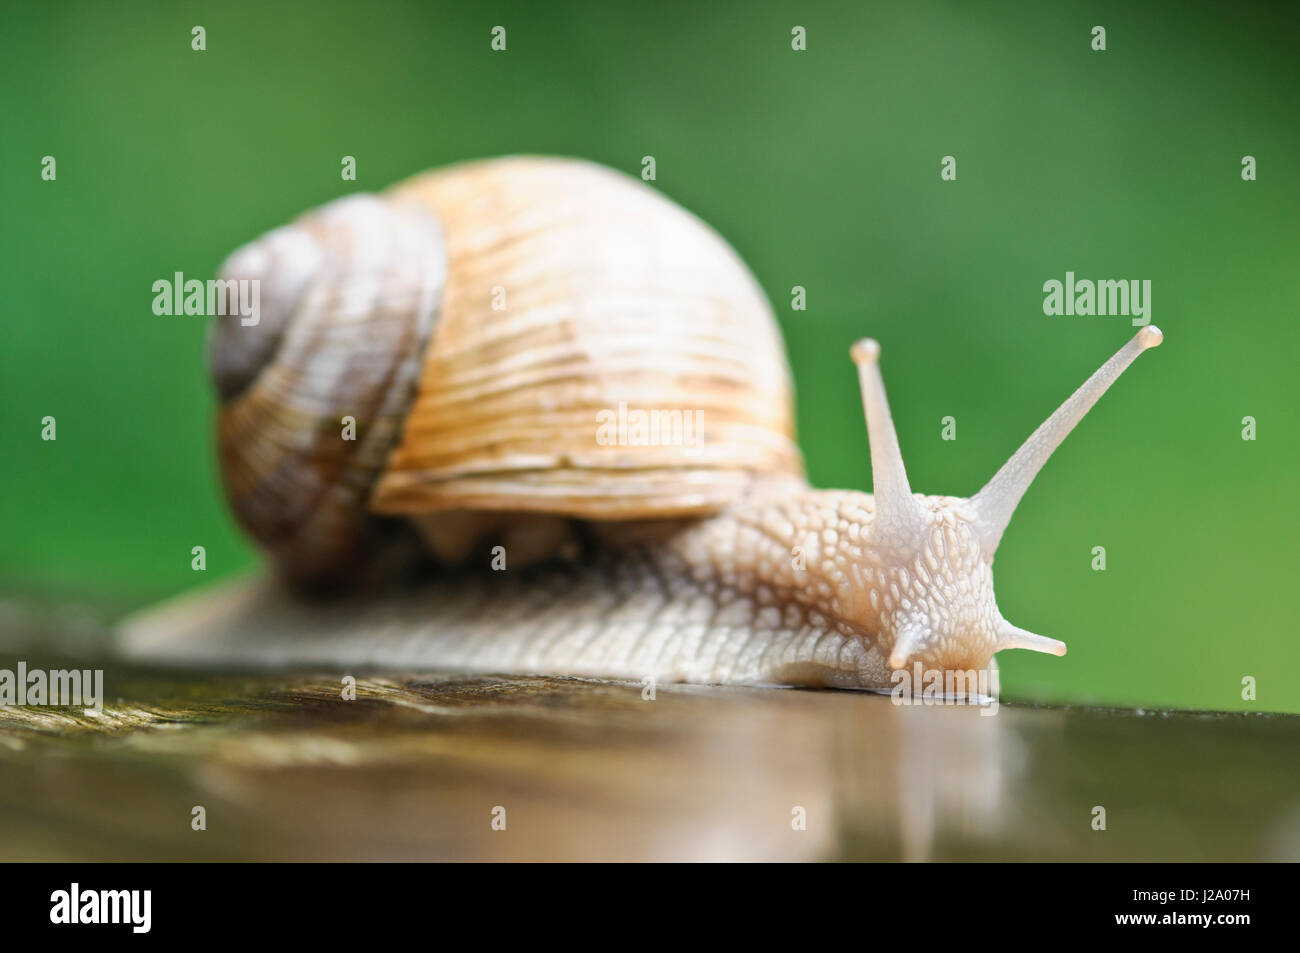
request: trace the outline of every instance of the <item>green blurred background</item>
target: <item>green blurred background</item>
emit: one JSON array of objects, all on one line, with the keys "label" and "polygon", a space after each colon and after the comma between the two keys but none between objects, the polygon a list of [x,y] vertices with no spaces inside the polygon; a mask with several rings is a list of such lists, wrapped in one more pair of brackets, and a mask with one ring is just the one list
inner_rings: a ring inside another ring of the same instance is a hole
[{"label": "green blurred background", "polygon": [[[1293,5],[1126,3],[738,3],[734,4],[488,3],[180,3],[6,3],[0,35],[0,263],[4,305],[0,358],[0,595],[132,605],[248,569],[258,558],[226,514],[212,458],[213,399],[204,368],[205,318],[153,316],[151,283],[176,271],[207,278],[232,248],[316,204],[460,159],[521,152],[579,155],[637,174],[643,154],[657,158],[658,188],[718,227],[748,261],[777,308],[798,385],[800,439],[816,485],[870,489],[867,445],[847,344],[866,333],[883,341],[886,380],[912,482],[918,492],[972,494],[1056,405],[1134,332],[1125,317],[1044,317],[1042,283],[1052,277],[1149,278],[1166,345],[1141,359],[1054,457],[1023,502],[997,557],[998,602],[1011,621],[1070,643],[1065,659],[1010,652],[1000,657],[1010,698],[1300,712],[1296,396],[1300,20]],[[190,569],[190,548],[204,543],[210,568],[201,581]],[[508,53],[488,49],[495,24],[508,28]],[[341,156],[357,157],[358,181],[340,181]],[[807,287],[808,311],[790,311],[791,286]],[[942,156],[957,157],[958,181],[940,182]],[[1258,158],[1258,182],[1241,181],[1244,154]],[[40,440],[42,416],[57,417],[58,441]],[[1107,27],[1107,52],[1090,50],[1092,26]],[[791,51],[793,25],[807,27],[808,51]],[[1258,440],[1241,440],[1242,416],[1258,418]],[[1107,547],[1108,571],[1091,571],[1093,546]],[[957,417],[957,441],[939,439],[943,416]],[[40,180],[42,156],[57,158],[57,181]],[[207,51],[191,51],[192,26],[207,28]],[[1258,700],[1240,698],[1245,675],[1258,679]]]}]

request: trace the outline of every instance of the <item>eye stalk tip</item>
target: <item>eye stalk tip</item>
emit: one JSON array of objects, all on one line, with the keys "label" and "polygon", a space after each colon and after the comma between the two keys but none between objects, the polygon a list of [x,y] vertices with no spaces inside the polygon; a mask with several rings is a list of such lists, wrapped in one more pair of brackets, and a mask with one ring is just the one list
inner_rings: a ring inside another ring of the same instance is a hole
[{"label": "eye stalk tip", "polygon": [[1159,346],[1163,340],[1163,333],[1156,325],[1147,325],[1140,330],[1137,335],[1138,342],[1144,350]]},{"label": "eye stalk tip", "polygon": [[878,362],[881,351],[880,345],[875,339],[863,338],[854,343],[850,350],[850,355],[855,364],[873,364]]}]

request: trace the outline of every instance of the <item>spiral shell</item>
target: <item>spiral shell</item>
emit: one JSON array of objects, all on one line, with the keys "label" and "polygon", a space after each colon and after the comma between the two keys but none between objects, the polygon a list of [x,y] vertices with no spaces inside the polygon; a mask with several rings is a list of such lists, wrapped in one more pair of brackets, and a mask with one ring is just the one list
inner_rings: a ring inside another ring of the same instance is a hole
[{"label": "spiral shell", "polygon": [[[778,328],[760,288],[731,248],[705,224],[636,179],[588,163],[564,159],[514,158],[469,163],[417,176],[379,196],[358,195],[333,202],[233,254],[221,276],[262,281],[262,321],[254,328],[224,319],[213,336],[212,363],[222,404],[218,444],[227,491],[239,519],[295,579],[325,581],[372,559],[410,516],[451,511],[532,512],[603,521],[711,513],[735,499],[759,473],[802,480],[802,460],[793,436],[790,377]],[[601,439],[601,421],[625,413],[692,415],[689,440]],[[356,418],[356,440],[340,439],[343,416]]]}]

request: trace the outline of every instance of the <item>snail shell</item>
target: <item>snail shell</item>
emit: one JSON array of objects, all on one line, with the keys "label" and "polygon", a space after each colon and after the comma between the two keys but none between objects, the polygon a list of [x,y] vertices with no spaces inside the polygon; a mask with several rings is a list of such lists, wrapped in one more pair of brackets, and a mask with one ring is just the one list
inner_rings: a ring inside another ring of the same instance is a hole
[{"label": "snail shell", "polygon": [[[378,195],[348,196],[316,210],[236,251],[222,268],[222,279],[260,279],[262,308],[258,324],[244,327],[237,316],[220,320],[213,334],[211,364],[221,402],[218,443],[224,485],[237,517],[291,579],[310,585],[332,585],[409,553],[417,524],[437,555],[463,552],[456,538],[467,513],[537,514],[602,521],[673,517],[714,513],[741,495],[758,475],[803,483],[802,459],[794,438],[790,376],[778,328],[760,287],[732,249],[708,226],[638,180],[586,162],[547,158],[510,158],[468,163],[420,175]],[[620,407],[699,414],[693,441],[637,446],[597,440],[599,413]],[[355,418],[356,440],[342,440],[343,417]],[[559,543],[546,536],[541,554]]]}]

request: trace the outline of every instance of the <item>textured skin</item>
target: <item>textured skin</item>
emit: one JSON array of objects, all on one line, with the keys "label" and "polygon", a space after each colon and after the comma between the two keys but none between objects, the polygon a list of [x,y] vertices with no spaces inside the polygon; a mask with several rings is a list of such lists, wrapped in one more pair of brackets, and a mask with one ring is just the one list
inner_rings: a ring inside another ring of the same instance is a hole
[{"label": "textured skin", "polygon": [[[1054,449],[1137,355],[1161,342],[1160,330],[1148,325],[1068,398],[972,499],[911,494],[879,371],[879,345],[867,339],[855,345],[878,495],[809,489],[788,478],[756,479],[742,499],[697,521],[587,522],[581,535],[600,544],[574,564],[528,571],[450,573],[418,590],[347,601],[298,601],[271,582],[186,599],[129,623],[122,646],[130,655],[155,660],[456,668],[480,671],[642,677],[725,683],[777,683],[889,689],[901,668],[927,679],[936,673],[978,673],[999,649],[1020,648],[1063,655],[1066,644],[1022,629],[1002,618],[994,596],[991,567],[998,543],[1016,504]],[[504,524],[472,516],[421,530],[473,566],[474,556]],[[573,548],[564,523],[535,515],[504,523],[534,560]]]},{"label": "textured skin", "polygon": [[267,579],[181,599],[127,623],[122,646],[132,656],[153,660],[228,664],[423,667],[487,671],[591,675],[716,683],[770,683],[889,689],[888,652],[897,620],[923,614],[937,636],[910,656],[930,667],[970,669],[989,665],[995,637],[991,578],[959,499],[916,497],[934,518],[930,541],[902,563],[895,547],[873,548],[874,500],[859,492],[807,490],[796,494],[746,500],[713,517],[687,523],[610,527],[604,544],[576,563],[549,566],[535,571],[472,571],[401,594],[326,603],[298,600]]}]

